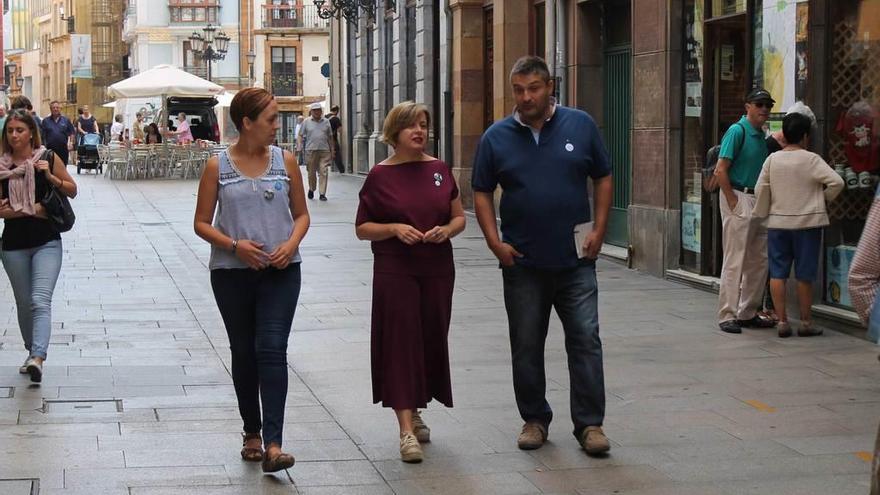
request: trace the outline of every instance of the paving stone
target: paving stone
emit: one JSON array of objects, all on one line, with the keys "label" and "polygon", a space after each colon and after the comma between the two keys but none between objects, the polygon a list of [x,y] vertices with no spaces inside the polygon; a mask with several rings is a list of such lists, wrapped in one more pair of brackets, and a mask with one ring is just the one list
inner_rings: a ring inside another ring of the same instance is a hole
[{"label": "paving stone", "polygon": [[460,495],[522,495],[541,494],[540,490],[518,472],[457,477],[453,478],[433,478],[399,481],[392,482],[391,486],[396,494],[403,495],[439,494]]}]

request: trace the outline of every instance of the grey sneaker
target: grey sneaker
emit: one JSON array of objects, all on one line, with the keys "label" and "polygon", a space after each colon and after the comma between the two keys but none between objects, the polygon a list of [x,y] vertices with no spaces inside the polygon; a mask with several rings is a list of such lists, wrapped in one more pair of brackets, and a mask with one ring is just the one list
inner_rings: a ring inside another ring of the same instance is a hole
[{"label": "grey sneaker", "polygon": [[421,443],[426,443],[430,442],[430,429],[424,422],[418,410],[414,410],[412,418],[413,428],[413,432],[420,444]]},{"label": "grey sneaker", "polygon": [[540,448],[546,440],[548,435],[547,427],[538,422],[532,421],[528,421],[523,425],[522,430],[518,438],[518,447],[523,450],[534,450]]},{"label": "grey sneaker", "polygon": [[801,326],[798,330],[797,333],[799,337],[809,337],[820,336],[824,333],[822,329],[818,329],[813,327],[811,322],[807,321],[802,322]]},{"label": "grey sneaker", "polygon": [[23,364],[19,369],[19,373],[22,374],[28,374],[27,367],[28,363],[30,359],[30,355],[28,358],[26,358]]},{"label": "grey sneaker", "polygon": [[402,461],[408,463],[420,463],[423,459],[423,453],[420,445],[416,437],[413,433],[407,432],[400,437],[400,453]]},{"label": "grey sneaker", "polygon": [[36,383],[40,383],[42,379],[42,365],[33,358],[29,358],[26,364],[26,370],[30,377],[32,382]]},{"label": "grey sneaker", "polygon": [[607,453],[610,449],[610,443],[608,439],[605,435],[601,427],[597,426],[588,426],[582,431],[580,441],[581,445],[588,455],[601,455]]}]

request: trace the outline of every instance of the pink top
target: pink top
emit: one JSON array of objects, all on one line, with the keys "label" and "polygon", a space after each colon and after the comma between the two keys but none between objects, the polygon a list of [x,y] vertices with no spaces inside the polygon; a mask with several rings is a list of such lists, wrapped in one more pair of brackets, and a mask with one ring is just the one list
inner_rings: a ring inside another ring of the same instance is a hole
[{"label": "pink top", "polygon": [[179,123],[177,128],[178,136],[178,141],[188,143],[194,141],[193,136],[190,129],[190,124],[185,119]]}]

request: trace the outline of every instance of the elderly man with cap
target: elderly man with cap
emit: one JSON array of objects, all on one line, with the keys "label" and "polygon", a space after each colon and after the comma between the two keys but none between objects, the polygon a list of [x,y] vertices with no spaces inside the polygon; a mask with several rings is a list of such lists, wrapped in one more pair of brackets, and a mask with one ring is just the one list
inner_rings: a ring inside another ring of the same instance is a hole
[{"label": "elderly man with cap", "polygon": [[723,136],[715,173],[720,187],[720,206],[722,222],[723,261],[719,293],[719,326],[722,331],[735,334],[741,333],[743,327],[767,328],[775,326],[774,321],[758,314],[768,271],[767,244],[767,228],[764,219],[753,217],[752,212],[755,202],[755,186],[768,152],[763,127],[775,102],[768,91],[756,87],[745,97],[745,115],[737,122],[730,126]]},{"label": "elderly man with cap", "polygon": [[327,201],[326,195],[328,178],[328,170],[334,158],[334,152],[335,146],[330,121],[322,116],[323,110],[321,104],[317,102],[309,105],[310,117],[304,120],[298,137],[300,147],[305,140],[305,150],[309,189],[307,195],[309,199],[314,199],[317,179],[316,175],[320,173],[319,195],[320,201]]}]

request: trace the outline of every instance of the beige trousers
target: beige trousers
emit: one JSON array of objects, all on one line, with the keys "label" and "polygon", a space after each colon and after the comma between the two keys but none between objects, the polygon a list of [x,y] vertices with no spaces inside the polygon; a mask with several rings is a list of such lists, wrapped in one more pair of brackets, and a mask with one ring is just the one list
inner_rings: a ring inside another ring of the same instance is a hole
[{"label": "beige trousers", "polygon": [[752,212],[755,202],[755,196],[738,191],[734,191],[738,199],[736,207],[731,211],[724,196],[720,196],[720,207],[722,222],[723,263],[720,284],[718,321],[723,322],[738,319],[747,320],[753,318],[761,305],[768,272],[767,235],[766,220],[752,217]]},{"label": "beige trousers", "polygon": [[319,195],[326,195],[328,179],[328,170],[331,164],[330,151],[306,151],[306,163],[308,178],[309,191],[315,191],[318,181],[316,175],[320,176]]}]

